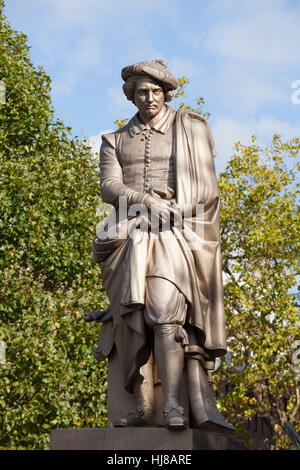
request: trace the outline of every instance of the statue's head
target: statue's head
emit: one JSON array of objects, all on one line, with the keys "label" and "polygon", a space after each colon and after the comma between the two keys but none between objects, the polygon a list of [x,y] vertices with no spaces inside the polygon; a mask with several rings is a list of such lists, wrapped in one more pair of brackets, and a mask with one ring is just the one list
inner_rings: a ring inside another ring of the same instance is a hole
[{"label": "statue's head", "polygon": [[123,86],[123,90],[128,100],[132,101],[137,107],[143,116],[150,119],[154,117],[162,108],[165,102],[169,102],[173,97],[173,90],[177,89],[178,83],[167,68],[167,63],[161,60],[155,60],[148,62],[142,62],[126,67],[122,69],[122,77],[125,82]]}]

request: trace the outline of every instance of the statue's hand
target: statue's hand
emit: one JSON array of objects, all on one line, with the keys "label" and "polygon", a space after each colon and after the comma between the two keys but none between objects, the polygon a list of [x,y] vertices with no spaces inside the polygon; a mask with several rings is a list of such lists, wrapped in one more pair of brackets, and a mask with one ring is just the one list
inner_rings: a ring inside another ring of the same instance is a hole
[{"label": "statue's hand", "polygon": [[86,311],[88,312],[84,312],[84,318],[85,322],[89,322],[96,321],[96,316],[94,311]]},{"label": "statue's hand", "polygon": [[84,318],[85,322],[92,322],[92,321],[105,323],[106,322],[112,319],[111,313],[110,306],[107,310],[101,311],[88,311],[84,313]]},{"label": "statue's hand", "polygon": [[181,215],[177,208],[172,205],[171,201],[153,197],[149,195],[147,195],[144,200],[144,203],[151,212],[151,216],[163,223],[167,223],[168,221],[173,222],[169,224],[171,225],[181,220]]}]

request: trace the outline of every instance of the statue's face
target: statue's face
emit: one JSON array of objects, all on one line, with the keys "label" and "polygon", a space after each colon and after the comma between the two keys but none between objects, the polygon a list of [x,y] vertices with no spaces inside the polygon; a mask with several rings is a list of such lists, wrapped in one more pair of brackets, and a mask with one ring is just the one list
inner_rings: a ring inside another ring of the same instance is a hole
[{"label": "statue's face", "polygon": [[151,77],[137,78],[134,95],[134,100],[135,104],[139,110],[141,116],[147,119],[151,119],[155,117],[160,111],[163,107],[165,98],[164,96],[164,92],[160,85],[154,80]]}]

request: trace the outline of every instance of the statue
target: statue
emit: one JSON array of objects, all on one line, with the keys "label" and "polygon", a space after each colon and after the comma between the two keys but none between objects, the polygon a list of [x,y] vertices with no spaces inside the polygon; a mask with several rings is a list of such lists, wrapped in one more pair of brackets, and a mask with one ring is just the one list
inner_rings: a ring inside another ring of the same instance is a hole
[{"label": "statue", "polygon": [[100,187],[103,201],[113,206],[115,210],[93,240],[94,260],[102,264],[103,281],[110,301],[110,309],[105,312],[87,312],[85,321],[102,321],[99,345],[95,352],[98,361],[109,355],[113,344],[116,348],[122,372],[123,387],[135,396],[136,407],[116,422],[115,426],[149,426],[153,424],[154,407],[153,378],[153,360],[156,364],[163,389],[165,426],[172,430],[184,429],[189,424],[179,397],[185,368],[187,376],[187,384],[192,418],[191,425],[196,428],[226,431],[235,430],[221,416],[217,409],[210,384],[210,371],[214,369],[216,358],[226,353],[226,340],[219,227],[220,200],[212,153],[214,142],[207,122],[198,115],[181,108],[177,112],[168,105],[178,84],[162,59],[126,66],[122,71],[124,93],[137,107],[138,113],[121,129],[103,136],[100,152]]}]

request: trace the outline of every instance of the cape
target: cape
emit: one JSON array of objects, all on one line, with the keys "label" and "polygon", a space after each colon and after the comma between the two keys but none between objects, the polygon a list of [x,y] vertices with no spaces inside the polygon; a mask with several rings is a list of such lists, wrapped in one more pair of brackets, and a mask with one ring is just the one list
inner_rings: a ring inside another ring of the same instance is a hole
[{"label": "cape", "polygon": [[[177,242],[186,260],[189,276],[186,280],[186,296],[190,307],[185,327],[189,338],[189,344],[185,353],[191,356],[200,357],[206,369],[213,369],[215,358],[226,354],[226,336],[223,291],[222,264],[219,229],[220,213],[220,198],[212,153],[214,144],[209,127],[205,120],[196,114],[188,112],[182,108],[176,112],[175,159],[176,205],[184,217],[184,231],[182,236],[178,235]],[[147,361],[151,353],[149,338],[142,311],[143,307],[146,277],[145,267],[149,248],[148,240],[123,240],[96,236],[93,241],[94,261],[102,263],[103,282],[111,302],[112,316],[111,335],[109,343],[116,345],[123,375],[124,388],[130,392],[140,367]],[[101,355],[101,337],[97,352],[102,358],[108,355],[108,348],[103,344],[102,349],[106,353]],[[195,212],[196,206],[202,204],[201,217]],[[131,218],[128,222],[129,229],[137,222]],[[130,261],[130,272],[123,270]],[[193,230],[200,223],[201,230]],[[135,280],[132,285],[130,275]]]}]

